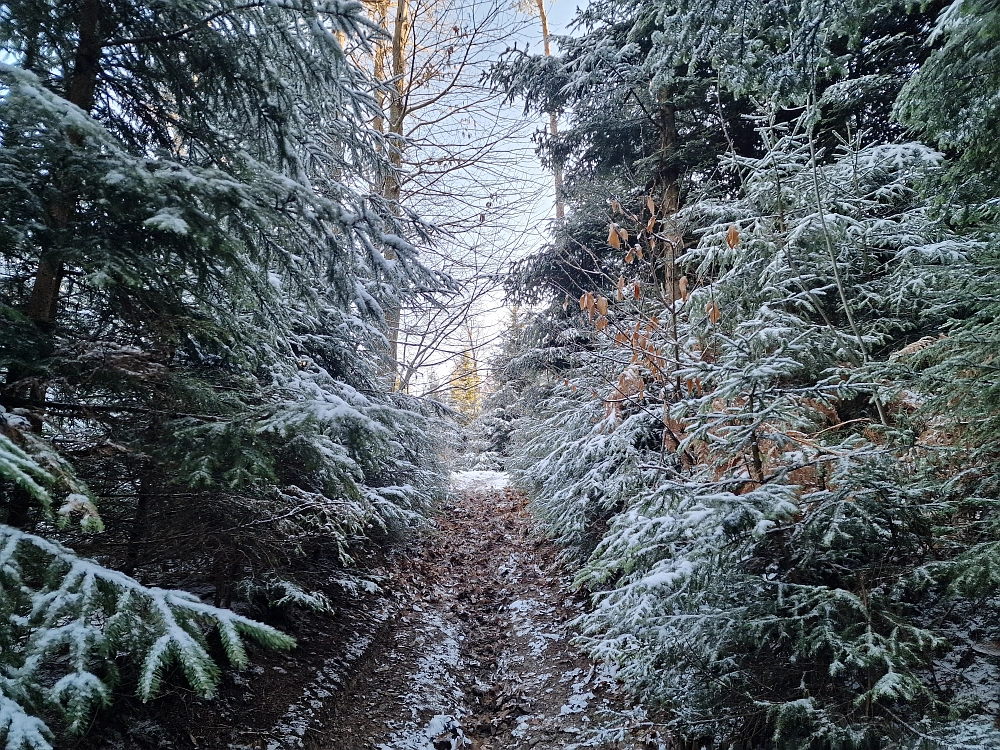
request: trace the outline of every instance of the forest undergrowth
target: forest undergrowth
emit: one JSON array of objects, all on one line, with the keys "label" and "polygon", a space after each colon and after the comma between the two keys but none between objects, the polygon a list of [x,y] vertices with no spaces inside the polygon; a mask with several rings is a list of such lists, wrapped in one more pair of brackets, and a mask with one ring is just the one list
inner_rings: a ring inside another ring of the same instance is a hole
[{"label": "forest undergrowth", "polygon": [[485,447],[507,454],[516,477],[595,605],[576,620],[580,642],[594,657],[610,661],[645,704],[665,710],[679,736],[728,748],[988,748],[1000,745],[997,470],[997,186],[994,169],[997,77],[991,40],[1000,20],[995,4],[799,3],[626,3],[598,0],[580,11],[574,36],[560,38],[557,59],[511,51],[493,75],[532,111],[560,113],[561,130],[539,147],[548,164],[562,169],[569,214],[547,246],[518,263],[509,291],[528,308],[511,322],[498,389],[480,422]]},{"label": "forest undergrowth", "polygon": [[[6,750],[49,750],[100,737],[144,747],[160,741],[143,717],[177,705],[213,726],[188,740],[261,744],[231,733],[248,705],[268,702],[246,675],[340,673],[366,654],[396,605],[378,570],[442,508],[449,540],[486,512],[447,505],[448,457],[469,417],[479,461],[511,471],[585,600],[571,625],[589,660],[608,665],[676,743],[734,750],[986,749],[1000,747],[1000,369],[1000,179],[1000,7],[996,0],[628,0],[589,0],[564,36],[551,36],[542,1],[543,55],[501,34],[522,9],[489,5],[219,0],[15,0],[0,5],[0,733]],[[500,146],[523,125],[500,115],[501,100],[546,124],[534,141],[558,191],[547,241],[501,272],[497,267],[529,233],[509,229],[528,213]],[[512,315],[484,387],[469,319],[503,278]],[[292,704],[290,681],[275,679],[282,697],[261,714],[293,745],[319,693]],[[457,338],[455,377],[445,386],[419,371]],[[340,642],[366,632],[347,661],[311,643],[328,624]],[[518,702],[497,694],[489,709],[517,719]],[[497,523],[527,522],[510,496]],[[477,741],[517,736],[518,722]]]}]

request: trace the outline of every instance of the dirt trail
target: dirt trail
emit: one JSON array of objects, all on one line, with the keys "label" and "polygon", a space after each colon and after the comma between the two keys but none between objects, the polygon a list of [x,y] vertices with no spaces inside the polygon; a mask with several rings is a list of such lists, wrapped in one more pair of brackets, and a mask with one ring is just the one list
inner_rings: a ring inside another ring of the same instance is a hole
[{"label": "dirt trail", "polygon": [[372,583],[348,592],[339,582],[343,572],[337,565],[315,568],[316,586],[328,573],[331,584],[323,589],[334,603],[334,612],[288,611],[286,621],[275,623],[295,635],[299,645],[291,654],[254,649],[252,667],[245,672],[226,670],[216,699],[195,696],[177,669],[165,678],[163,695],[148,704],[137,701],[127,684],[115,696],[114,710],[100,711],[89,734],[60,744],[79,750],[558,750],[592,748],[657,750],[668,745],[639,708],[629,708],[608,670],[597,667],[571,645],[568,624],[586,604],[570,593],[566,571],[557,566],[555,546],[539,537],[523,496],[505,487],[505,477],[489,472],[467,472],[455,476],[464,484],[441,509],[432,528],[388,555],[374,555],[361,566]]},{"label": "dirt trail", "polygon": [[656,748],[665,746],[640,709],[627,709],[611,675],[588,660],[568,642],[567,624],[584,606],[569,594],[564,573],[557,567],[553,546],[535,535],[523,495],[490,484],[491,477],[471,475],[481,486],[457,491],[437,519],[436,528],[412,549],[406,565],[408,594],[397,611],[351,670],[354,677],[323,704],[323,733],[307,737],[306,746],[326,750],[489,750],[531,748]]}]

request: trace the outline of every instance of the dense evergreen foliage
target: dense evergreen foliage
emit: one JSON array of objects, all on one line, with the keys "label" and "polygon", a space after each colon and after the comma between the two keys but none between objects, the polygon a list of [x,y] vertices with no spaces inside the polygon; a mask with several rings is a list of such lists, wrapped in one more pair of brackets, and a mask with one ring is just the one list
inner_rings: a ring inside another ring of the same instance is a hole
[{"label": "dense evergreen foliage", "polygon": [[[330,606],[301,576],[322,560],[333,560],[346,587],[352,585],[351,556],[358,545],[418,522],[438,483],[426,416],[415,402],[387,393],[383,311],[406,294],[432,291],[443,282],[421,268],[410,240],[425,233],[405,209],[368,192],[391,170],[386,142],[369,125],[378,112],[374,84],[358,64],[378,32],[357,3],[105,2],[92,0],[52,3],[29,0],[0,5],[0,372],[0,736],[7,748],[46,747],[54,729],[85,729],[90,707],[106,700],[128,655],[141,698],[153,696],[167,665],[176,660],[197,692],[211,694],[218,671],[205,646],[206,625],[217,629],[230,661],[245,664],[243,634],[276,648],[292,644],[275,630],[217,607],[253,603],[259,616],[283,605]],[[194,587],[216,606],[156,587]]]},{"label": "dense evergreen foliage", "polygon": [[533,385],[502,430],[516,441],[509,452],[551,534],[578,568],[577,584],[591,593],[596,607],[578,620],[581,644],[620,665],[620,674],[649,705],[661,705],[684,740],[727,748],[997,747],[998,620],[995,353],[997,343],[995,146],[994,3],[962,3],[914,8],[902,3],[692,3],[663,0],[645,3],[593,3],[578,16],[578,35],[561,40],[562,55],[552,60],[513,53],[494,76],[538,111],[560,110],[567,125],[541,148],[564,167],[570,211],[550,245],[522,263],[511,280],[512,291],[545,307],[517,331],[506,375]]},{"label": "dense evergreen foliage", "polygon": [[[554,224],[550,243],[517,263],[506,283],[515,308],[503,347],[487,364],[472,347],[453,363],[452,417],[473,424],[476,468],[511,468],[594,606],[576,621],[578,638],[690,747],[856,750],[1000,747],[1000,382],[995,365],[1000,338],[998,130],[1000,6],[996,0],[787,0],[591,0],[554,57],[510,49],[490,71],[491,82],[530,113],[558,116],[538,141],[543,165],[556,171],[569,214]],[[369,587],[357,557],[422,521],[441,487],[445,407],[400,394],[395,373],[400,309],[442,310],[455,282],[422,266],[416,247],[433,233],[398,197],[423,166],[408,176],[398,74],[411,31],[403,11],[390,38],[355,1],[15,0],[0,5],[0,737],[7,750],[49,750],[125,687],[148,701],[173,679],[211,697],[225,665],[246,666],[253,647],[292,649],[295,640],[272,626],[293,607],[330,613],[332,590]],[[444,29],[438,38],[447,66],[418,77],[462,67]],[[462,124],[451,134],[475,152]],[[434,159],[444,175],[461,159]],[[496,388],[480,398],[487,368]]]}]

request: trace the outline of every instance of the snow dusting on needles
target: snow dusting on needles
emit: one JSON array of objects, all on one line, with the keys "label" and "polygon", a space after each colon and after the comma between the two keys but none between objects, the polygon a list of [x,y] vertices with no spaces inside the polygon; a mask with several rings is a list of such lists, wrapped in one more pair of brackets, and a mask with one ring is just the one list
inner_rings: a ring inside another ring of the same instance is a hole
[{"label": "snow dusting on needles", "polygon": [[499,490],[507,488],[511,482],[508,474],[503,472],[479,470],[481,471],[462,471],[452,472],[451,479],[451,486],[454,491],[478,491]]}]

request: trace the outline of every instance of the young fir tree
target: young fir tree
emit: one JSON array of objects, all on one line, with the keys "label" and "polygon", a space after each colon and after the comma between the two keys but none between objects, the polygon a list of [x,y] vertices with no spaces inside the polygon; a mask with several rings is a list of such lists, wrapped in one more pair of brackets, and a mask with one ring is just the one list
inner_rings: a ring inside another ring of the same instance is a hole
[{"label": "young fir tree", "polygon": [[205,627],[217,628],[230,661],[244,664],[243,634],[276,648],[292,642],[272,629],[178,593],[143,585],[110,567],[171,587],[207,578],[217,605],[228,605],[239,590],[281,602],[326,607],[325,597],[295,583],[294,570],[307,551],[349,564],[353,545],[417,520],[437,479],[425,461],[426,419],[406,399],[382,395],[374,374],[385,347],[383,310],[410,287],[433,288],[436,280],[422,271],[404,234],[419,231],[404,210],[364,191],[389,170],[384,141],[367,126],[377,111],[372,84],[351,60],[378,33],[358,6],[247,4],[212,1],[150,5],[82,0],[55,5],[27,0],[0,9],[0,313],[6,322],[0,335],[0,415],[0,732],[10,748],[47,746],[50,725],[82,731],[90,708],[106,700],[123,657],[128,656],[143,700],[153,695],[168,664],[177,661],[198,693],[211,694],[219,672],[204,647]]},{"label": "young fir tree", "polygon": [[957,664],[977,626],[970,600],[991,590],[986,580],[966,590],[951,581],[965,563],[979,572],[989,545],[967,535],[944,546],[934,540],[955,513],[983,507],[983,501],[941,496],[941,457],[921,443],[940,438],[939,428],[908,416],[922,396],[886,387],[881,360],[904,361],[926,345],[903,345],[947,322],[941,305],[968,274],[974,243],[953,234],[928,211],[916,187],[939,171],[940,156],[919,144],[846,148],[835,160],[821,163],[805,131],[786,133],[762,130],[769,151],[761,159],[739,160],[745,186],[740,201],[692,203],[680,218],[706,229],[687,257],[684,291],[675,303],[642,298],[637,305],[596,296],[597,357],[585,353],[527,442],[521,475],[539,491],[538,507],[556,535],[585,563],[577,581],[596,592],[597,608],[579,621],[587,648],[620,664],[622,675],[652,704],[668,705],[684,736],[788,747],[877,747],[895,738],[916,741],[923,735],[964,735],[973,747],[996,741],[989,728],[989,699]]},{"label": "young fir tree", "polygon": [[[586,647],[620,665],[622,675],[651,704],[669,708],[679,735],[696,742],[759,747],[990,747],[997,744],[995,696],[985,687],[996,675],[993,556],[996,544],[991,355],[995,327],[989,190],[935,194],[975,173],[951,170],[942,155],[919,143],[885,142],[902,130],[887,119],[907,73],[922,62],[927,16],[888,15],[824,13],[819,5],[754,6],[744,13],[724,3],[689,8],[672,3],[661,18],[675,24],[651,60],[706,62],[732,91],[807,109],[771,109],[755,149],[736,149],[728,159],[729,182],[706,183],[669,222],[656,192],[643,213],[623,200],[604,216],[609,246],[620,259],[593,275],[575,327],[591,330],[566,360],[562,384],[524,434],[519,479],[537,492],[536,506],[572,556],[584,563],[577,581],[595,593],[595,610],[578,620]],[[685,249],[670,288],[655,246],[676,236],[683,229]],[[915,112],[917,84],[900,99]],[[954,195],[979,197],[979,204],[955,206]]]},{"label": "young fir tree", "polygon": [[449,399],[456,410],[466,419],[471,419],[478,415],[481,398],[482,379],[479,374],[477,361],[473,350],[469,349],[463,352],[455,365],[449,381]]}]

